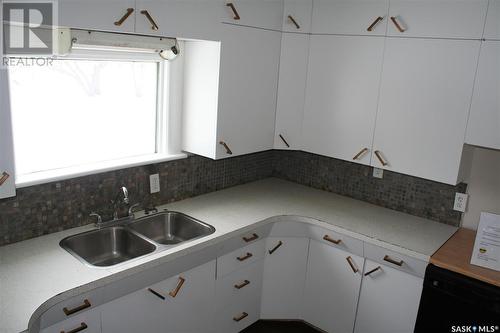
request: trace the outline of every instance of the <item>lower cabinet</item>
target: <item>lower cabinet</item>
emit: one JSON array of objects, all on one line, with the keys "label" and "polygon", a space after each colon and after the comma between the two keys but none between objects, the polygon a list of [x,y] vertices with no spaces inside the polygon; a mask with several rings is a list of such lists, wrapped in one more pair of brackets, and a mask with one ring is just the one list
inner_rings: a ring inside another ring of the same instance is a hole
[{"label": "lower cabinet", "polygon": [[86,311],[73,317],[57,323],[45,328],[40,331],[42,333],[67,333],[74,332],[97,333],[101,333],[101,314],[98,308]]},{"label": "lower cabinet", "polygon": [[367,259],[365,266],[365,275],[363,279],[359,302],[355,329],[354,333],[409,333],[413,332],[423,284],[423,279],[415,276],[373,261]]},{"label": "lower cabinet", "polygon": [[261,309],[261,319],[301,319],[302,315],[301,310],[302,306],[303,294],[307,265],[309,238],[281,238],[269,237],[266,242],[266,250],[264,262],[264,266]]},{"label": "lower cabinet", "polygon": [[358,256],[312,239],[309,248],[309,257],[303,304],[303,320],[327,332],[352,332],[355,322],[359,291],[361,284],[364,262],[364,258]]}]

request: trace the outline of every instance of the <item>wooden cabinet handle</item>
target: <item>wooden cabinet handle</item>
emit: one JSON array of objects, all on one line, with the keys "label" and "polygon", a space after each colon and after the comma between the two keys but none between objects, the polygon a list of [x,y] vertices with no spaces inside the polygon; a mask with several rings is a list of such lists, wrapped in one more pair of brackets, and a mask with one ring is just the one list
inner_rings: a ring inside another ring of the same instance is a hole
[{"label": "wooden cabinet handle", "polygon": [[395,265],[402,267],[401,266],[403,265],[404,261],[402,260],[397,261],[397,260],[391,258],[390,256],[386,255],[385,255],[383,259],[383,260]]},{"label": "wooden cabinet handle", "polygon": [[178,277],[179,281],[175,289],[174,290],[169,292],[169,295],[174,298],[176,297],[183,285],[185,281],[186,280],[182,277]]},{"label": "wooden cabinet handle", "polygon": [[231,2],[230,2],[225,5],[229,7],[230,7],[234,15],[233,18],[235,20],[240,20],[240,16],[237,10],[236,9],[235,5]]},{"label": "wooden cabinet handle", "polygon": [[402,27],[397,20],[397,17],[392,16],[391,18],[390,16],[390,18],[392,22],[395,26],[399,32],[404,33],[405,31],[404,27],[403,29]]},{"label": "wooden cabinet handle", "polygon": [[248,243],[249,242],[253,241],[259,238],[259,236],[255,233],[253,233],[251,237],[242,237],[244,241]]},{"label": "wooden cabinet handle", "polygon": [[160,28],[158,26],[152,17],[147,10],[141,10],[141,14],[145,15],[145,16],[151,24],[151,30],[156,31]]},{"label": "wooden cabinet handle", "polygon": [[355,274],[356,273],[359,271],[354,262],[351,256],[348,256],[346,259],[349,265]]},{"label": "wooden cabinet handle", "polygon": [[114,25],[119,26],[121,26],[129,17],[134,11],[134,9],[132,8],[127,8],[126,12],[122,17],[120,20],[114,22]]},{"label": "wooden cabinet handle", "polygon": [[242,314],[240,316],[234,317],[233,318],[234,321],[238,322],[242,320],[248,316],[248,313],[244,312],[242,312]]},{"label": "wooden cabinet handle", "polygon": [[250,281],[249,280],[245,280],[240,284],[235,284],[234,287],[235,288],[239,290],[240,289],[241,289],[246,286],[250,284]]},{"label": "wooden cabinet handle", "polygon": [[231,150],[227,144],[223,141],[220,141],[219,144],[220,144],[226,149],[226,153],[230,155],[232,155],[233,154]]},{"label": "wooden cabinet handle", "polygon": [[66,332],[65,330],[64,332],[64,330],[59,333],[76,333],[84,330],[88,328],[87,324],[83,322],[82,322],[79,327],[76,328]]},{"label": "wooden cabinet handle", "polygon": [[383,17],[380,16],[376,18],[373,22],[367,29],[367,31],[371,32],[377,24],[383,20]]},{"label": "wooden cabinet handle", "polygon": [[300,25],[297,22],[293,17],[294,16],[288,15],[288,19],[295,25],[296,29],[300,29]]},{"label": "wooden cabinet handle", "polygon": [[369,149],[365,147],[366,148],[364,148],[353,157],[353,160],[357,160],[363,155],[369,151]]},{"label": "wooden cabinet handle", "polygon": [[274,253],[277,249],[283,245],[283,242],[281,241],[279,241],[277,245],[270,250],[268,250],[268,251],[270,255]]},{"label": "wooden cabinet handle", "polygon": [[374,153],[381,164],[383,166],[387,166],[388,164],[382,156],[381,152],[378,150],[377,149]]},{"label": "wooden cabinet handle", "polygon": [[150,288],[148,288],[148,291],[152,293],[154,295],[163,300],[165,300],[165,297],[154,290]]},{"label": "wooden cabinet handle", "polygon": [[279,134],[279,136],[283,142],[287,147],[288,148],[290,148],[290,146],[283,136],[281,135],[283,134]]},{"label": "wooden cabinet handle", "polygon": [[72,309],[69,309],[66,307],[63,308],[63,312],[64,312],[66,316],[68,316],[83,310],[92,306],[88,299],[85,299],[83,304]]},{"label": "wooden cabinet handle", "polygon": [[336,240],[332,238],[328,235],[324,235],[323,240],[330,242],[337,245],[341,243],[343,241],[340,239]]},{"label": "wooden cabinet handle", "polygon": [[368,276],[377,271],[381,269],[381,266],[379,266],[365,273],[364,276]]},{"label": "wooden cabinet handle", "polygon": [[252,253],[248,252],[247,251],[246,255],[238,257],[237,258],[238,261],[244,261],[252,257],[253,255]]},{"label": "wooden cabinet handle", "polygon": [[0,186],[3,185],[10,176],[7,172],[4,171],[1,176],[0,179]]}]

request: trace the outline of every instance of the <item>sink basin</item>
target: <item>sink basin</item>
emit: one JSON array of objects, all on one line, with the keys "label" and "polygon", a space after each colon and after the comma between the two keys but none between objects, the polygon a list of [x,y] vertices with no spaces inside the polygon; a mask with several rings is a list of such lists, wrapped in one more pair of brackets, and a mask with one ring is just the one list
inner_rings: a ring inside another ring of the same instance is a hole
[{"label": "sink basin", "polygon": [[201,237],[209,235],[215,232],[215,228],[207,224],[181,213],[168,211],[166,212],[144,217],[129,225],[128,227],[135,231],[156,242],[161,244],[168,245],[176,244]]},{"label": "sink basin", "polygon": [[82,261],[93,266],[104,267],[112,266],[153,252],[157,248],[154,244],[133,232],[121,226],[115,226],[87,232],[65,238],[60,242],[60,246]]}]

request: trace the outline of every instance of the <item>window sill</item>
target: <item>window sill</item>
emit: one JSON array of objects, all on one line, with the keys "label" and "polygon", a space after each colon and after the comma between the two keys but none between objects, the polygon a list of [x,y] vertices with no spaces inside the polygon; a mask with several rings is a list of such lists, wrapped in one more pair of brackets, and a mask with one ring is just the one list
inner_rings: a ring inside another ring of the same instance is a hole
[{"label": "window sill", "polygon": [[103,162],[74,167],[40,172],[26,175],[16,176],[16,188],[21,188],[36,185],[65,180],[94,174],[144,165],[169,161],[187,158],[187,154],[182,153],[168,155],[164,154],[158,154],[141,156],[117,160]]}]

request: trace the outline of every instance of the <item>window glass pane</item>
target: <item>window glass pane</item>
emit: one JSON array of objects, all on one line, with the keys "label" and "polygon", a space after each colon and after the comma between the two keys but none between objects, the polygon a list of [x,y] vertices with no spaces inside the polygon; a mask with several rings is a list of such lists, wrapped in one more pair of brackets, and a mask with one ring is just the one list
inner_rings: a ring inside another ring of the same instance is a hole
[{"label": "window glass pane", "polygon": [[151,62],[75,60],[54,60],[53,66],[16,66],[9,69],[16,167],[18,175],[128,157],[150,154],[156,153],[156,130],[158,63]]}]

